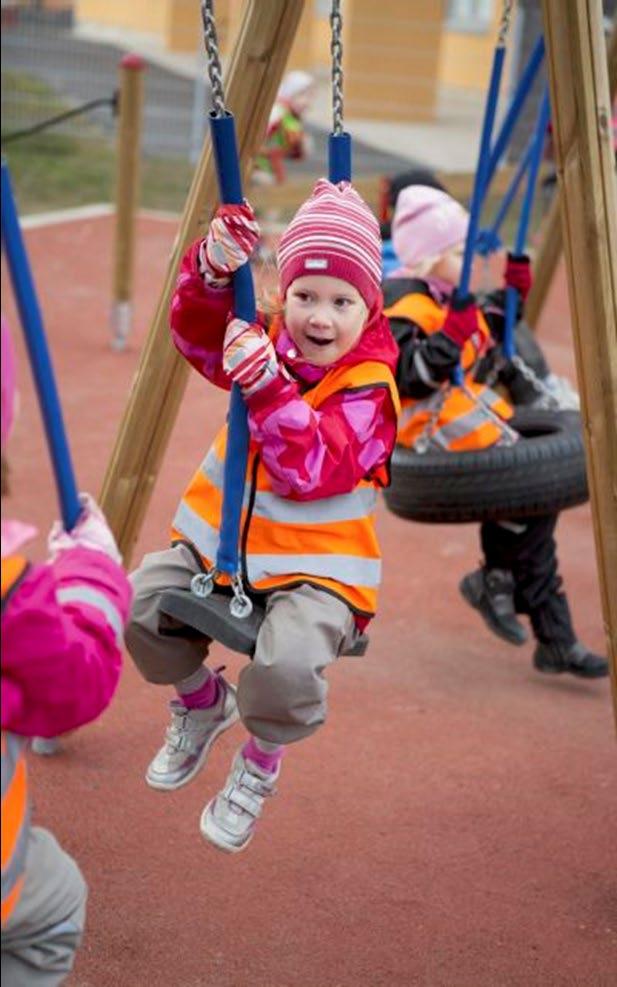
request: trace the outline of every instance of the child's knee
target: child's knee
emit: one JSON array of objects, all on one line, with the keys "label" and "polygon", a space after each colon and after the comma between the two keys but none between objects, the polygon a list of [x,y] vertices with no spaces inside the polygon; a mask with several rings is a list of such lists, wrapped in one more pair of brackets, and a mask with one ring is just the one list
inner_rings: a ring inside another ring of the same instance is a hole
[{"label": "child's knee", "polygon": [[325,722],[327,711],[327,684],[321,673],[309,663],[299,663],[291,656],[266,663],[253,661],[241,671],[239,680],[238,705],[242,721],[250,732],[261,739],[284,744],[299,740],[313,733]]}]

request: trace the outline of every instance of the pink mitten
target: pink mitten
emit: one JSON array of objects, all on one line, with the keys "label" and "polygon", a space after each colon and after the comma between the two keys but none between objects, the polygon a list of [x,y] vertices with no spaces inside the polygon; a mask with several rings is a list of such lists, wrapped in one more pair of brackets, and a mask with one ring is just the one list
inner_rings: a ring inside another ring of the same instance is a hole
[{"label": "pink mitten", "polygon": [[48,547],[52,561],[60,552],[78,547],[82,547],[102,551],[118,564],[122,564],[122,558],[113,535],[101,510],[90,494],[81,493],[79,497],[82,508],[82,512],[77,523],[71,531],[67,532],[60,521],[54,522],[48,537]]},{"label": "pink mitten", "polygon": [[227,284],[231,275],[247,261],[259,242],[260,231],[252,209],[246,201],[241,205],[232,205],[228,204],[220,206],[211,222],[207,237],[201,244],[199,256],[201,268],[207,282],[216,287],[221,287]]},{"label": "pink mitten", "polygon": [[228,323],[224,339],[223,354],[223,367],[227,374],[241,387],[243,393],[246,397],[259,390],[276,377],[280,369],[273,344],[267,335],[259,325],[235,318]]}]

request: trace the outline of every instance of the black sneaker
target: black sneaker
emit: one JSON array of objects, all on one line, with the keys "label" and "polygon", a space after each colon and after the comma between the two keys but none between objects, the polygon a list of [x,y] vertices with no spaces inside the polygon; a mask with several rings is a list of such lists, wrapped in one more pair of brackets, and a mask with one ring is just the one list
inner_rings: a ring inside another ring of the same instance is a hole
[{"label": "black sneaker", "polygon": [[554,644],[539,643],[536,648],[533,659],[534,666],[538,671],[548,674],[570,673],[580,677],[593,679],[607,676],[609,669],[607,660],[589,650],[577,640],[575,643],[569,646]]},{"label": "black sneaker", "polygon": [[528,638],[527,632],[516,616],[514,604],[514,584],[512,573],[508,570],[480,568],[464,577],[459,585],[459,590],[466,601],[479,612],[486,624],[496,635],[510,643],[519,646],[524,644]]}]

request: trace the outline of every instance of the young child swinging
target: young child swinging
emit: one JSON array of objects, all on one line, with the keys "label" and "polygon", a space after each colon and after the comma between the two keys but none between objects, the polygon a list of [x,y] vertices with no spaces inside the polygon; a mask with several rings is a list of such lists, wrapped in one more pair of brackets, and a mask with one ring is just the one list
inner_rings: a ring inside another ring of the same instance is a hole
[{"label": "young child swinging", "polygon": [[[411,447],[427,440],[431,448],[460,452],[513,443],[519,437],[507,424],[514,411],[504,398],[474,380],[473,371],[478,360],[493,344],[492,335],[503,337],[504,312],[494,293],[480,310],[472,297],[452,302],[452,295],[460,280],[469,218],[464,208],[443,190],[414,184],[398,194],[392,226],[393,245],[401,265],[383,285],[390,325],[400,348],[397,378],[403,405],[398,443]],[[533,660],[535,669],[546,674],[569,673],[582,678],[599,678],[608,675],[607,659],[594,653],[577,639],[559,571],[554,535],[559,515],[554,513],[543,516],[483,522],[480,533],[483,558],[480,568],[462,578],[460,588],[463,598],[480,613],[488,627],[499,637],[515,645],[525,644],[528,634],[516,615],[528,615],[536,642]],[[517,289],[524,303],[532,282],[528,257],[508,255],[504,283]],[[450,385],[451,374],[460,362],[465,372],[465,388]]]},{"label": "young child swinging", "polygon": [[210,642],[186,628],[169,627],[158,611],[161,592],[169,587],[189,588],[192,576],[210,566],[218,546],[225,430],[219,435],[186,490],[173,521],[172,547],[146,556],[134,575],[135,603],[126,641],[141,675],[155,684],[173,684],[178,697],[171,701],[171,723],[164,744],[148,768],[145,780],[155,789],[171,790],[186,784],[203,766],[213,741],[240,716],[250,735],[237,751],[224,789],[203,809],[201,833],[223,851],[238,852],[248,845],[266,797],[274,792],[285,746],[311,735],[325,721],[327,688],[323,673],[375,615],[381,565],[373,520],[377,489],[388,482],[388,464],[396,436],[398,400],[394,375],[398,352],[382,309],[380,236],[377,221],[351,185],[320,180],[281,238],[278,259],[283,314],[251,324],[234,317],[230,274],[246,262],[258,241],[259,229],[249,205],[219,207],[205,240],[195,243],[184,258],[171,308],[171,331],[176,347],[202,375],[225,389],[238,382],[247,405],[251,443],[242,524],[242,551],[249,592],[265,594],[266,610],[252,661],[241,671],[237,690],[204,664]]}]

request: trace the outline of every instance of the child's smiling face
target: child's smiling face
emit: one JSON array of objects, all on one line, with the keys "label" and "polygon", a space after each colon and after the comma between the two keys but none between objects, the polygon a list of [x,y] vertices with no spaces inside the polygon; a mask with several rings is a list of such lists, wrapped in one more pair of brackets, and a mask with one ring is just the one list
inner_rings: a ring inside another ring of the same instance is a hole
[{"label": "child's smiling face", "polygon": [[295,279],[288,288],[285,300],[285,324],[290,336],[304,359],[317,366],[327,366],[334,363],[352,349],[359,340],[368,319],[368,308],[358,290],[348,282],[338,278],[321,275],[307,275]]}]

